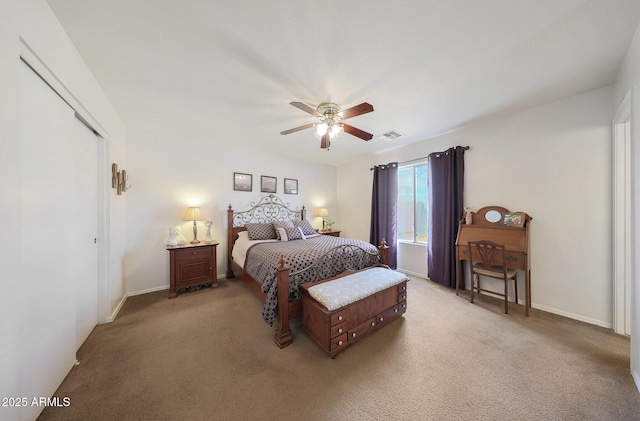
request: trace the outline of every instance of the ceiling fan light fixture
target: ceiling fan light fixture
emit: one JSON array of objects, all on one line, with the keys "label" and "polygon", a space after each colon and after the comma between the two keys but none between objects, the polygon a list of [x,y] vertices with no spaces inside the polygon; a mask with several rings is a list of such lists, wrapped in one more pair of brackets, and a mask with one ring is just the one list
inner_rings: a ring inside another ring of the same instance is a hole
[{"label": "ceiling fan light fixture", "polygon": [[338,135],[342,130],[342,126],[336,123],[335,123],[330,126],[329,135],[331,139],[333,139],[337,137]]},{"label": "ceiling fan light fixture", "polygon": [[323,122],[321,123],[316,123],[316,135],[320,137],[322,137],[327,131],[329,127],[327,123]]}]

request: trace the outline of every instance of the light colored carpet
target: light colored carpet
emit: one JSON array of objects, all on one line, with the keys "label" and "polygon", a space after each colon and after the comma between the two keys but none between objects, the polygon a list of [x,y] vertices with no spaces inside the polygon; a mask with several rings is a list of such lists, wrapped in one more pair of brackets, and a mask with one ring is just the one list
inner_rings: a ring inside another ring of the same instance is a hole
[{"label": "light colored carpet", "polygon": [[261,304],[239,280],[222,280],[219,288],[183,294],[169,301],[166,291],[129,298],[114,323],[97,326],[78,353],[81,364],[73,369],[55,395],[70,398],[72,404],[66,408],[46,407],[39,420],[441,420],[640,420],[640,397],[629,371],[629,339],[604,329],[533,309],[529,318],[524,317],[524,307],[512,304],[509,315],[504,315],[502,301],[484,296],[471,305],[467,297],[424,279],[414,278],[409,284],[407,314],[330,360],[303,331],[298,320],[293,324],[294,343],[280,350],[273,341],[273,330],[261,320]]}]

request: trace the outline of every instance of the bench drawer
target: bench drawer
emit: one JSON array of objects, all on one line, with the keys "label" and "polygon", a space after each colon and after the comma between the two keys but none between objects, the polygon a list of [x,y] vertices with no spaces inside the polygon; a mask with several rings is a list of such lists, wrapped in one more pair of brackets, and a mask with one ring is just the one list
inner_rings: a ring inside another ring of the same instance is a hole
[{"label": "bench drawer", "polygon": [[347,333],[345,333],[331,340],[331,344],[330,349],[332,352],[337,350],[346,346],[347,342]]},{"label": "bench drawer", "polygon": [[376,318],[371,318],[363,323],[348,331],[348,341],[353,341],[358,339],[374,329],[377,323]]},{"label": "bench drawer", "polygon": [[406,301],[407,293],[407,283],[405,282],[403,283],[398,285],[398,302]]},{"label": "bench drawer", "polygon": [[329,337],[334,338],[344,333],[346,333],[347,329],[347,322],[346,320],[336,325],[331,327],[331,332]]},{"label": "bench drawer", "polygon": [[401,314],[399,311],[399,307],[397,306],[393,306],[395,307],[389,309],[377,316],[377,323],[380,324],[386,321],[389,321],[397,317]]},{"label": "bench drawer", "polygon": [[348,312],[348,307],[345,308],[340,310],[339,310],[332,314],[331,315],[331,326],[333,326],[346,320]]}]

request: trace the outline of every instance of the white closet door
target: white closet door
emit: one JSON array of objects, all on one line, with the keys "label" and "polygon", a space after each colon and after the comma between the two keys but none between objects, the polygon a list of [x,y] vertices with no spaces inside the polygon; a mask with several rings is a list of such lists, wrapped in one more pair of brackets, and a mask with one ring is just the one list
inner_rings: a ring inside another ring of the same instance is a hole
[{"label": "white closet door", "polygon": [[75,251],[75,271],[74,278],[76,282],[76,351],[82,345],[97,323],[98,304],[97,271],[97,141],[96,135],[80,121],[75,118],[75,132],[73,138],[75,153],[75,192],[76,208],[75,217],[76,229],[73,230]]},{"label": "white closet door", "polygon": [[[19,125],[20,161],[20,174],[16,174],[16,179],[6,181],[21,183],[21,195],[19,220],[22,238],[15,239],[21,255],[20,277],[11,281],[20,291],[19,300],[12,315],[20,327],[13,364],[18,367],[19,383],[16,387],[15,396],[42,397],[52,396],[75,362],[77,348],[95,325],[97,316],[97,247],[93,240],[96,235],[97,211],[97,141],[94,135],[75,118],[74,111],[26,65],[22,65],[20,75],[20,121]],[[42,407],[30,407],[28,418],[36,418]]]}]

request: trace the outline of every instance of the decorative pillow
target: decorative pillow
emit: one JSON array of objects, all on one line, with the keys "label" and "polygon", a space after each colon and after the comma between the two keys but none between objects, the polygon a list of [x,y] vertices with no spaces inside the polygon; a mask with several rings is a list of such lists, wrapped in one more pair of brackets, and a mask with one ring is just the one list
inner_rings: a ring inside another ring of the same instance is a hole
[{"label": "decorative pillow", "polygon": [[304,235],[310,235],[317,234],[317,233],[308,220],[302,220],[298,221],[294,221],[293,223],[295,227],[300,227]]},{"label": "decorative pillow", "polygon": [[248,235],[250,240],[260,240],[277,239],[276,234],[272,224],[270,223],[249,223],[244,226],[247,228]]},{"label": "decorative pillow", "polygon": [[285,231],[289,241],[294,240],[299,240],[304,238],[304,236],[303,231],[298,227],[294,227],[296,228],[285,228]]},{"label": "decorative pillow", "polygon": [[307,238],[302,229],[303,228],[297,227],[298,231],[299,230],[301,237],[302,240],[306,240],[306,238]]},{"label": "decorative pillow", "polygon": [[281,237],[280,232],[277,228],[294,228],[294,225],[292,221],[274,221],[272,224],[276,232],[277,239],[281,240]]}]

